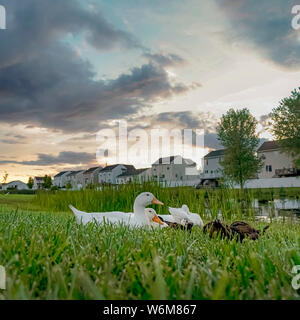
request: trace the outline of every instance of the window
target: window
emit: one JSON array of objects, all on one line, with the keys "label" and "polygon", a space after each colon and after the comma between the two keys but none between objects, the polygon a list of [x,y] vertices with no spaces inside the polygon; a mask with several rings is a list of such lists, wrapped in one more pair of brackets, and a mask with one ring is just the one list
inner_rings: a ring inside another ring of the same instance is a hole
[{"label": "window", "polygon": [[272,165],[266,165],[266,172],[272,172]]}]

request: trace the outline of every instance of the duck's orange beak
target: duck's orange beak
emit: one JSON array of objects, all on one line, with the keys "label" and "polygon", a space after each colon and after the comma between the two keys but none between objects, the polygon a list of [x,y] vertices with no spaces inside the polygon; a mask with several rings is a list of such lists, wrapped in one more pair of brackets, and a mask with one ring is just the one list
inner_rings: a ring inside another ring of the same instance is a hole
[{"label": "duck's orange beak", "polygon": [[152,220],[152,221],[160,224],[163,225],[163,223],[160,218],[156,215],[155,215],[153,219]]},{"label": "duck's orange beak", "polygon": [[156,198],[154,197],[152,201],[152,204],[164,205],[164,203],[163,203]]}]

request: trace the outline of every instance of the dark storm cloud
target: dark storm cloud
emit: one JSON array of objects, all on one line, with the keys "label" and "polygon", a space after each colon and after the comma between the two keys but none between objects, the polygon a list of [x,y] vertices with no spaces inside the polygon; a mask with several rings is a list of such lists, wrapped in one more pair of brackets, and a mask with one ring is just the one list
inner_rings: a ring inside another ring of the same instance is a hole
[{"label": "dark storm cloud", "polygon": [[1,3],[6,7],[7,17],[7,30],[1,34],[0,66],[11,64],[39,55],[39,50],[45,46],[55,43],[65,35],[84,35],[89,44],[100,50],[106,50],[111,49],[117,46],[136,47],[140,47],[140,44],[129,34],[113,27],[102,15],[99,11],[88,10],[82,7],[77,0],[53,0],[49,1],[33,0],[2,0]]},{"label": "dark storm cloud", "polygon": [[95,162],[95,154],[88,153],[84,152],[72,152],[66,151],[64,152],[60,152],[57,156],[46,154],[38,154],[38,159],[36,160],[30,161],[26,161],[0,160],[0,165],[7,164],[18,164],[23,165],[34,166],[32,165],[38,166],[61,165],[70,164],[74,165],[83,163],[84,164],[90,164],[94,162]]},{"label": "dark storm cloud", "polygon": [[292,15],[291,10],[294,5],[299,4],[299,1],[293,0],[254,0],[250,1],[246,0],[216,0],[222,10],[227,14],[230,19],[232,27],[230,34],[225,36],[233,42],[241,42],[253,45],[257,51],[267,59],[282,67],[292,70],[299,70],[300,66],[300,46],[297,38],[298,32],[294,30],[291,26]]},{"label": "dark storm cloud", "polygon": [[[130,35],[113,27],[98,11],[90,11],[83,8],[75,0],[54,0],[50,1],[30,0],[22,1],[10,0],[3,3],[7,7],[8,17],[8,29],[0,33],[1,48],[0,53],[0,106],[1,114],[0,121],[12,124],[22,123],[30,127],[37,126],[66,131],[95,131],[99,128],[99,124],[109,119],[121,118],[134,114],[158,99],[170,97],[192,89],[182,84],[171,84],[167,73],[161,65],[150,61],[140,67],[135,68],[113,80],[105,81],[95,80],[95,74],[91,65],[80,57],[71,46],[62,41],[67,35],[72,34],[77,36],[81,34],[89,44],[99,50],[107,50],[120,46],[128,48],[141,48],[142,46]],[[175,60],[181,58],[173,56]]]}]

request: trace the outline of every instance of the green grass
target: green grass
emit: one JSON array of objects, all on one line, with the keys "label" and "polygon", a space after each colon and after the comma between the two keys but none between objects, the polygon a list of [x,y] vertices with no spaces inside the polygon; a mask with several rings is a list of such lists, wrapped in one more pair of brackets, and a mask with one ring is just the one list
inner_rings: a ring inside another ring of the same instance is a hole
[{"label": "green grass", "polygon": [[[7,195],[7,200],[0,196],[0,265],[6,266],[7,278],[7,290],[0,290],[0,299],[299,299],[300,293],[292,288],[291,283],[293,276],[291,270],[294,265],[300,265],[300,224],[288,222],[272,222],[270,229],[257,241],[246,240],[242,243],[215,238],[211,239],[198,228],[194,228],[191,233],[173,229],[155,230],[132,230],[122,227],[90,225],[86,226],[77,225],[73,216],[67,208],[67,204],[71,203],[86,211],[117,210],[131,211],[134,198],[144,187],[132,185],[118,190],[109,188],[99,191],[41,193],[36,196]],[[166,189],[148,185],[146,190],[151,191],[167,205],[176,206],[186,202],[194,212],[201,212],[208,206],[214,213],[221,207],[226,213],[226,221],[229,222],[246,212],[250,215],[245,219],[261,230],[266,223],[254,221],[251,209],[244,210],[254,194],[238,195],[228,190],[204,192],[188,188]],[[162,208],[154,207],[161,213],[166,213],[166,205]]]}]

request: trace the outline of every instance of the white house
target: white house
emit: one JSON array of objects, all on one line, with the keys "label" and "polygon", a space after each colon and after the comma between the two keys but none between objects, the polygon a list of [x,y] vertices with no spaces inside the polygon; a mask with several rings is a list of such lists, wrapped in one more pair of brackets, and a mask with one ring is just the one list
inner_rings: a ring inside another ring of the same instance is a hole
[{"label": "white house", "polygon": [[35,190],[43,188],[44,178],[42,177],[34,177],[34,181],[33,188]]},{"label": "white house", "polygon": [[257,151],[259,155],[263,157],[264,165],[261,171],[258,175],[259,179],[275,178],[286,177],[290,177],[300,175],[300,170],[295,168],[293,162],[293,158],[287,154],[281,151],[276,141],[265,141],[260,147]]},{"label": "white house", "polygon": [[161,183],[164,183],[170,186],[183,185],[192,185],[200,182],[200,176],[195,162],[189,159],[186,159],[180,156],[171,156],[169,157],[161,158],[152,164],[151,175],[153,179]]},{"label": "white house", "polygon": [[142,183],[140,182],[148,181],[150,177],[150,175],[147,175],[146,172],[147,170],[149,173],[150,168],[136,169],[134,167],[134,170],[131,169],[118,176],[116,179],[116,183],[119,184],[124,184],[134,182]]},{"label": "white house", "polygon": [[220,150],[215,150],[210,152],[206,155],[204,156],[203,163],[203,172],[201,176],[202,180],[201,179],[201,184],[203,185],[218,186],[218,179],[222,177],[222,167],[220,163],[223,159],[225,151],[225,149],[218,149]]},{"label": "white house", "polygon": [[23,182],[18,180],[19,181],[13,181],[6,184],[3,184],[2,186],[2,190],[12,189],[21,190],[28,190],[29,188],[26,183]]},{"label": "white house", "polygon": [[117,177],[129,171],[133,172],[135,170],[134,166],[130,165],[118,164],[113,165],[107,166],[100,171],[98,175],[99,183],[103,183],[116,184],[117,182]]},{"label": "white house", "polygon": [[78,190],[82,189],[84,185],[84,181],[83,174],[85,171],[86,170],[81,170],[77,171],[73,171],[69,173],[66,177],[67,184],[69,181],[73,189],[76,190]]},{"label": "white house", "polygon": [[61,188],[65,187],[68,179],[67,177],[70,172],[71,174],[71,171],[63,171],[54,176],[53,183],[53,185]]},{"label": "white house", "polygon": [[96,167],[93,167],[88,169],[83,172],[83,184],[85,187],[90,184],[94,185],[98,185],[99,184],[99,180],[98,175],[99,173],[103,168],[100,166]]},{"label": "white house", "polygon": [[[265,141],[257,150],[257,154],[263,158],[263,166],[261,170],[258,174],[258,180],[288,177],[295,177],[300,175],[300,170],[294,167],[292,157],[285,153],[280,151],[280,149],[276,141]],[[199,186],[218,186],[218,181],[222,176],[222,167],[220,163],[223,159],[225,153],[225,149],[219,149],[221,150],[216,150],[209,153],[204,157],[203,170],[201,177],[201,182]],[[264,182],[260,182],[255,179],[251,179],[246,183],[245,187],[253,185],[258,186]],[[265,181],[265,187],[272,187],[273,183],[270,181]],[[288,186],[288,181],[284,183]]]}]

